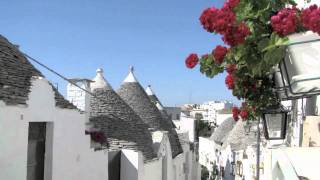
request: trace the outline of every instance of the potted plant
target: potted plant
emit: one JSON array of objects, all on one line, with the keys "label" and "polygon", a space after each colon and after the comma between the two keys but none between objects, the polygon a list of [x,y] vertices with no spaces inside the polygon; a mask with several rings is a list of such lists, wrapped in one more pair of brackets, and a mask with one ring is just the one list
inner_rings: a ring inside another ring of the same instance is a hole
[{"label": "potted plant", "polygon": [[[288,59],[297,63],[291,66],[286,66],[291,73],[286,77],[281,77],[278,82],[286,81],[283,85],[289,85],[292,81],[299,89],[300,77],[304,71],[299,63],[301,50],[296,50],[300,46],[296,40],[313,37],[320,33],[320,8],[315,5],[310,6],[304,9],[298,9],[295,2],[291,0],[227,0],[221,8],[211,7],[204,10],[200,17],[200,21],[204,29],[210,33],[220,34],[225,45],[218,45],[211,52],[200,57],[196,53],[191,53],[186,59],[186,67],[193,68],[200,63],[200,72],[210,78],[212,78],[218,74],[227,72],[225,81],[227,88],[231,90],[233,95],[244,102],[240,108],[235,107],[233,110],[234,119],[253,120],[261,116],[263,111],[271,106],[279,105],[281,100],[275,90],[275,86],[276,78],[273,78],[275,72],[274,68],[279,66],[279,63],[287,63]],[[308,31],[312,31],[314,35],[302,34],[297,34]],[[311,42],[313,46],[318,46],[318,42]],[[280,66],[279,73],[283,68]]]}]

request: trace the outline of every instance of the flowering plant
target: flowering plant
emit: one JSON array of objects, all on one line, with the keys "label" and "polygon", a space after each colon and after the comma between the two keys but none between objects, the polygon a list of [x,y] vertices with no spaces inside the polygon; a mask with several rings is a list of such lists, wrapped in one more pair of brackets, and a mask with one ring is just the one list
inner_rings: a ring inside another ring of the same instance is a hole
[{"label": "flowering plant", "polygon": [[285,56],[285,50],[289,40],[287,36],[293,33],[302,32],[309,30],[320,34],[320,9],[317,5],[313,5],[305,9],[298,9],[294,0],[227,0],[224,4],[222,8],[211,7],[204,10],[200,17],[200,22],[204,29],[210,33],[216,33],[221,35],[222,39],[226,46],[218,45],[210,54],[206,54],[199,58],[197,54],[193,53],[187,58],[186,63],[188,68],[192,68],[200,63],[200,72],[210,78],[212,78],[220,73],[227,72],[225,83],[228,89],[232,90],[232,94],[241,100],[245,101],[241,108],[233,108],[234,119],[238,121],[239,117],[244,120],[254,120],[267,107],[279,104],[280,101],[274,91],[274,83],[272,79],[273,67],[277,65]]},{"label": "flowering plant", "polygon": [[85,131],[85,134],[89,134],[92,140],[101,144],[105,142],[106,142],[106,138],[104,133],[100,131]]}]

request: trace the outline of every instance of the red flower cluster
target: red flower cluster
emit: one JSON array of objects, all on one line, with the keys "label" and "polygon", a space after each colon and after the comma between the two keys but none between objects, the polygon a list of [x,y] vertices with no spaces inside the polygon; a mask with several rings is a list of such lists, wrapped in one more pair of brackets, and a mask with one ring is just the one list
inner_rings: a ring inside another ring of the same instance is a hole
[{"label": "red flower cluster", "polygon": [[227,48],[220,45],[218,45],[213,51],[212,53],[215,59],[215,63],[220,65],[223,61],[226,54],[227,54],[228,50]]},{"label": "red flower cluster", "polygon": [[246,24],[242,22],[242,23],[238,24],[240,25],[230,27],[223,35],[223,38],[222,38],[225,43],[231,46],[236,46],[240,44],[244,43],[246,37],[251,34],[250,30]]},{"label": "red flower cluster", "polygon": [[240,116],[242,119],[243,120],[247,120],[249,116],[249,114],[247,110],[244,109],[240,111]]},{"label": "red flower cluster", "polygon": [[236,19],[236,15],[229,8],[223,9],[218,9],[214,7],[210,8],[208,8],[204,10],[200,17],[200,21],[203,26],[203,28],[209,32],[215,32],[223,34],[229,27],[233,25]]},{"label": "red flower cluster", "polygon": [[238,107],[233,107],[232,111],[234,120],[237,121],[239,120],[239,116],[240,116],[242,120],[247,120],[249,117],[249,113],[247,103],[243,102],[242,105],[243,106],[239,109]]},{"label": "red flower cluster", "polygon": [[302,25],[306,28],[310,30],[319,34],[320,34],[320,9],[317,5],[313,5],[308,8],[303,10],[301,14],[301,17]]},{"label": "red flower cluster", "polygon": [[229,90],[230,89],[234,89],[235,85],[234,81],[234,77],[230,74],[228,74],[225,79],[225,83]]},{"label": "red flower cluster", "polygon": [[205,9],[200,17],[200,21],[203,26],[203,28],[209,32],[213,33],[213,32],[221,34],[225,43],[231,46],[235,46],[240,44],[244,42],[246,37],[250,34],[250,30],[244,22],[237,24],[236,20],[236,16],[234,12],[233,13],[233,8],[237,6],[239,4],[240,0],[228,0],[221,9],[214,8],[214,7]]},{"label": "red flower cluster", "polygon": [[91,132],[90,135],[92,140],[96,142],[103,143],[106,141],[106,138],[103,132],[97,131],[93,131],[95,132]]},{"label": "red flower cluster", "polygon": [[233,74],[237,69],[236,64],[227,64],[226,66],[226,70],[229,74]]},{"label": "red flower cluster", "polygon": [[240,0],[228,0],[224,5],[223,9],[224,8],[228,8],[232,9],[236,7],[240,2]]},{"label": "red flower cluster", "polygon": [[232,110],[233,117],[235,121],[238,121],[239,119],[239,115],[240,111],[238,107],[233,107]]},{"label": "red flower cluster", "polygon": [[199,59],[197,54],[192,53],[192,54],[189,55],[186,59],[185,63],[188,68],[190,68],[190,69],[195,67],[198,63]]},{"label": "red flower cluster", "polygon": [[285,36],[296,31],[298,23],[297,10],[294,6],[293,8],[285,8],[281,10],[275,15],[271,17],[271,24],[274,31],[280,35]]}]

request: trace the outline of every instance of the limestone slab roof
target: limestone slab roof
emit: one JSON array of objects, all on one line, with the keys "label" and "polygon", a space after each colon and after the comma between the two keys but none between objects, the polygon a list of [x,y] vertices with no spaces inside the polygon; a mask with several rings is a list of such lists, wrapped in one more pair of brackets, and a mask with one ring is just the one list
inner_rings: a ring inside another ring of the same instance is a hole
[{"label": "limestone slab roof", "polygon": [[221,145],[221,144],[225,143],[230,132],[233,128],[235,124],[235,122],[233,118],[231,117],[222,122],[220,126],[217,128],[216,129],[210,138],[212,140],[216,143]]},{"label": "limestone slab roof", "polygon": [[154,92],[151,87],[151,85],[148,85],[148,86],[145,91],[152,102],[155,104],[159,103],[159,105],[163,107],[162,103],[160,101]]},{"label": "limestone slab roof", "polygon": [[[4,101],[8,105],[26,105],[32,84],[31,83],[32,77],[44,77],[28,60],[23,53],[19,51],[18,47],[12,44],[4,37],[0,34],[0,100]],[[55,96],[56,106],[61,108],[76,109],[76,107],[68,101],[50,84],[52,86]]]},{"label": "limestone slab roof", "polygon": [[145,160],[149,160],[154,159],[156,155],[153,150],[152,145],[153,144],[152,139],[151,133],[149,132],[148,127],[140,118],[131,108],[131,107],[122,100],[117,93],[113,90],[109,84],[103,88],[97,88],[93,90],[94,97],[91,98],[90,108],[91,106],[90,121],[92,122],[100,129],[104,132],[107,138],[108,143],[106,144],[110,150],[115,150],[128,149],[140,151],[144,154]]},{"label": "limestone slab roof", "polygon": [[244,126],[244,122],[242,120],[238,120],[233,129],[231,130],[227,139],[227,144],[229,144],[231,148],[231,150],[237,151],[246,149],[247,145],[247,137]]},{"label": "limestone slab roof", "polygon": [[171,125],[170,126],[174,127],[172,128],[176,128],[176,127],[172,120],[167,113],[161,102],[158,98],[154,92],[151,87],[151,85],[148,85],[148,86],[145,91],[149,98],[152,103],[156,105],[157,109],[161,112],[163,119],[167,120]]},{"label": "limestone slab roof", "polygon": [[117,92],[122,99],[134,110],[149,127],[158,130],[168,131],[169,140],[171,145],[172,151],[172,156],[175,157],[179,154],[182,153],[182,149],[181,145],[179,141],[178,135],[174,128],[170,122],[169,119],[165,119],[154,103],[152,103],[147,94],[143,88],[137,80],[133,81],[127,79],[133,79],[130,77],[135,77],[131,69],[128,76],[122,84]]}]

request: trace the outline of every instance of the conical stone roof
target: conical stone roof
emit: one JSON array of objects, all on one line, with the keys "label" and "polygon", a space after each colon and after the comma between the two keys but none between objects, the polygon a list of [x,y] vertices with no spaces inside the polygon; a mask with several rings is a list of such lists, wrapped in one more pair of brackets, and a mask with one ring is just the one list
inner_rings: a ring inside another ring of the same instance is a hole
[{"label": "conical stone roof", "polygon": [[233,128],[235,124],[235,122],[233,118],[229,118],[227,119],[221,123],[221,124],[214,132],[210,138],[212,140],[216,143],[222,145],[224,143],[226,143],[226,141],[230,132]]},{"label": "conical stone roof", "polygon": [[[148,86],[145,91],[146,91],[147,94],[150,99],[153,103],[157,105],[158,109],[162,110],[160,108],[162,107],[163,109],[163,105],[162,104],[154,92],[151,87],[151,85],[148,85]],[[156,104],[159,103],[158,105]]]},{"label": "conical stone roof", "polygon": [[153,129],[158,130],[168,131],[169,139],[171,145],[173,158],[177,156],[178,154],[182,153],[182,149],[177,133],[171,123],[166,119],[162,115],[154,103],[151,102],[148,96],[134,75],[133,69],[131,67],[128,75],[117,92],[122,99],[134,110],[149,127]]},{"label": "conical stone roof", "polygon": [[90,121],[92,122],[100,129],[104,132],[107,138],[107,145],[109,149],[114,150],[128,149],[140,151],[142,152],[146,160],[150,160],[156,157],[152,147],[152,138],[151,134],[148,130],[148,126],[144,123],[136,113],[131,109],[129,105],[125,103],[106,81],[103,77],[101,70],[97,70],[97,75],[95,79],[94,78],[95,82],[91,84],[92,90],[94,97],[91,98],[91,102],[90,106],[91,110],[90,117]]},{"label": "conical stone roof", "polygon": [[[32,77],[44,77],[28,60],[16,45],[11,44],[6,38],[0,35],[0,100],[4,101],[8,105],[26,105],[27,103],[31,87],[31,81]],[[56,106],[61,108],[76,109],[76,107],[68,101],[49,83],[51,85],[54,92],[54,95]]]},{"label": "conical stone roof", "polygon": [[227,143],[230,145],[231,149],[232,150],[237,151],[246,149],[247,145],[247,138],[244,126],[244,122],[242,120],[238,120],[234,127],[230,132],[227,139]]},{"label": "conical stone roof", "polygon": [[158,98],[154,92],[151,87],[151,85],[148,85],[148,86],[145,91],[147,94],[152,103],[154,103],[158,109],[161,113],[163,118],[164,119],[168,121],[169,121],[169,122],[173,128],[176,128],[175,124],[173,122],[165,110],[161,102]]}]

